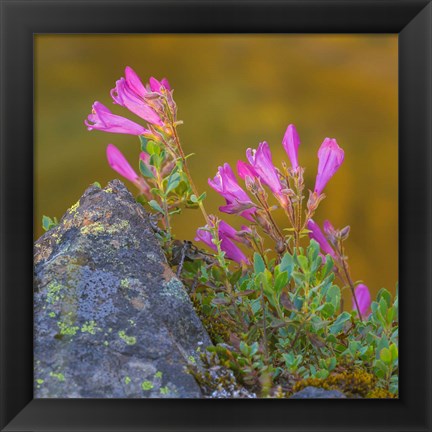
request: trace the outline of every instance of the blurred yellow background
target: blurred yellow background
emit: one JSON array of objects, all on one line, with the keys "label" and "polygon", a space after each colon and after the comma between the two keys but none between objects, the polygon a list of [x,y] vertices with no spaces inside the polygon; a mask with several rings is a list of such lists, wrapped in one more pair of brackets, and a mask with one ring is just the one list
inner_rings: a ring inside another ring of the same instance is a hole
[{"label": "blurred yellow background", "polygon": [[[206,206],[214,213],[224,201],[207,184],[207,178],[215,174],[218,166],[227,161],[234,165],[238,159],[245,159],[245,150],[265,140],[270,144],[275,164],[287,159],[281,143],[287,125],[294,122],[301,137],[299,160],[306,169],[306,181],[309,188],[313,188],[318,160],[316,153],[325,136],[335,138],[345,151],[345,162],[325,189],[327,197],[321,205],[315,218],[319,222],[329,218],[336,228],[351,225],[351,234],[346,246],[353,278],[364,281],[374,293],[383,286],[394,292],[398,275],[397,66],[397,35],[36,35],[35,40],[35,209],[34,213],[35,239],[42,235],[41,220],[43,214],[60,217],[78,199],[89,184],[98,181],[104,186],[108,180],[120,177],[106,164],[105,145],[112,143],[119,147],[138,171],[139,142],[136,137],[87,130],[83,122],[91,110],[92,103],[97,99],[115,112],[139,122],[137,117],[111,102],[109,92],[128,64],[146,81],[151,76],[169,78],[178,107],[178,118],[185,122],[178,130],[186,152],[196,154],[189,162],[199,190],[207,192]],[[188,210],[174,222],[177,238],[193,239],[197,227],[204,224],[199,211]],[[241,218],[227,215],[226,220],[238,227]],[[276,217],[282,226],[286,223],[283,214]],[[133,186],[125,181],[134,194]]]}]

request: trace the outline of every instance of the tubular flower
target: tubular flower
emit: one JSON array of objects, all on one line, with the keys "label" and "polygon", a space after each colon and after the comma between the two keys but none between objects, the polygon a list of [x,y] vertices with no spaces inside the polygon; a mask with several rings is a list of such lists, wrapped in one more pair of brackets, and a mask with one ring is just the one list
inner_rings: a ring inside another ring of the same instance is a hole
[{"label": "tubular flower", "polygon": [[281,183],[276,169],[272,162],[272,158],[269,146],[267,142],[263,142],[259,144],[258,149],[247,148],[246,154],[249,162],[254,172],[258,175],[262,182],[268,186],[273,193],[279,200],[283,206],[287,206],[287,199],[283,192],[283,187]]},{"label": "tubular flower", "polygon": [[339,147],[335,139],[326,138],[323,142],[318,152],[319,162],[314,191],[318,195],[320,196],[327,183],[340,167],[344,160],[344,153],[343,149]]},{"label": "tubular flower", "polygon": [[143,97],[148,93],[138,76],[131,68],[127,67],[125,73],[126,78],[123,77],[116,81],[116,87],[111,90],[111,96],[115,103],[126,108],[133,113],[150,123],[161,127],[163,124],[158,114],[144,101]]},{"label": "tubular flower", "polygon": [[150,188],[149,186],[135,171],[118,148],[112,144],[108,144],[106,151],[108,162],[111,168],[117,172],[122,176],[132,182],[145,194],[149,192]]},{"label": "tubular flower", "polygon": [[256,211],[255,206],[247,194],[239,185],[233,171],[228,163],[226,163],[218,168],[218,172],[214,178],[215,179],[207,179],[210,186],[225,198],[227,205],[219,207],[220,211],[231,214],[235,214],[238,213],[247,219],[253,221],[252,214]]},{"label": "tubular flower", "polygon": [[154,92],[160,93],[162,87],[169,91],[171,90],[170,84],[166,78],[161,79],[160,81],[153,77],[152,76],[149,80],[149,86],[151,91]]},{"label": "tubular flower", "polygon": [[[218,229],[218,235],[221,242],[220,246],[222,251],[224,251],[227,258],[240,264],[244,263],[248,264],[249,261],[242,251],[235,244],[232,240],[240,241],[236,230],[227,223],[223,221],[220,221]],[[208,230],[208,226],[206,225],[205,229],[201,228],[198,229],[195,241],[201,241],[211,248],[216,251],[218,247],[212,242],[213,238],[212,233]]]},{"label": "tubular flower", "polygon": [[307,229],[310,230],[309,235],[310,238],[315,240],[319,245],[321,249],[325,254],[329,254],[335,259],[337,258],[336,254],[334,250],[329,243],[317,223],[310,218],[307,224]]},{"label": "tubular flower", "polygon": [[[364,317],[368,316],[371,312],[371,296],[369,290],[367,286],[363,284],[359,284],[355,289],[355,293],[359,307],[360,311],[360,314]],[[357,310],[354,299],[353,300],[353,310]]]},{"label": "tubular flower", "polygon": [[92,107],[92,112],[84,122],[88,129],[89,130],[99,130],[112,133],[116,133],[136,135],[141,135],[150,134],[151,132],[140,125],[121,116],[112,114],[111,111],[100,102],[95,102]]},{"label": "tubular flower", "polygon": [[283,140],[283,146],[290,160],[292,168],[295,170],[299,167],[298,161],[298,150],[300,143],[300,139],[296,129],[294,125],[290,124],[287,128]]}]

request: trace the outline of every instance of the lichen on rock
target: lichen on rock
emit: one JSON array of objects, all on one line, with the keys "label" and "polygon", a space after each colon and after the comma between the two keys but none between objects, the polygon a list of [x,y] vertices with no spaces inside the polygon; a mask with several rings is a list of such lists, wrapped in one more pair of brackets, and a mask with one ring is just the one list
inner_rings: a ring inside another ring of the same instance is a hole
[{"label": "lichen on rock", "polygon": [[120,181],[114,179],[104,190],[91,185],[77,203],[68,210],[57,225],[36,241],[34,249],[34,352],[35,356],[34,393],[36,398],[90,397],[122,398],[171,397],[197,398],[202,396],[200,388],[192,375],[185,368],[191,355],[199,361],[197,353],[211,343],[182,284],[172,272],[148,222],[146,213]]}]

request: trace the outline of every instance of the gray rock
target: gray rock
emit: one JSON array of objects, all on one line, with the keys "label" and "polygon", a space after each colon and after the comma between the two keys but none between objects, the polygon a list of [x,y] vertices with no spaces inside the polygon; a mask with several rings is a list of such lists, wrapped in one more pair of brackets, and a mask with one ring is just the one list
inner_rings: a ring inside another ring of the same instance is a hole
[{"label": "gray rock", "polygon": [[34,394],[36,398],[131,398],[164,397],[197,398],[202,396],[198,385],[192,376],[185,371],[186,362],[199,362],[199,355],[211,342],[197,315],[182,284],[172,272],[148,222],[146,213],[120,181],[114,179],[104,190],[94,186],[89,187],[79,201],[67,211],[58,225],[46,233],[34,244],[34,353],[35,371]]},{"label": "gray rock", "polygon": [[291,398],[296,398],[319,399],[323,398],[324,399],[343,399],[348,398],[344,394],[336,390],[327,390],[320,388],[309,386],[291,396]]}]

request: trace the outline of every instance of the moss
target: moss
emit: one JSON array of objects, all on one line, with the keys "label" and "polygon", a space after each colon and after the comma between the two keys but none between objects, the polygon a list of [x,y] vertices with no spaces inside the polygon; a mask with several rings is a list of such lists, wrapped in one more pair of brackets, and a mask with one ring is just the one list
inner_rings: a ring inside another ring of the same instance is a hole
[{"label": "moss", "polygon": [[121,339],[128,345],[132,345],[136,344],[136,337],[132,336],[127,336],[125,332],[126,331],[119,331],[118,334]]},{"label": "moss", "polygon": [[316,378],[308,378],[298,382],[294,385],[293,390],[294,393],[299,391],[309,386],[318,387],[327,390],[338,390],[350,397],[359,397],[366,398],[371,391],[375,389],[376,379],[373,375],[361,369],[355,369],[337,373],[333,373],[324,379]]},{"label": "moss", "polygon": [[380,388],[376,388],[374,389],[368,393],[366,397],[369,398],[376,399],[374,398],[381,399],[393,399],[398,397],[387,390]]},{"label": "moss", "polygon": [[[232,331],[225,321],[218,319],[203,312],[200,302],[193,296],[191,299],[196,312],[203,324],[212,342],[215,344],[223,342],[229,342]],[[196,352],[199,352],[199,346]]]},{"label": "moss", "polygon": [[141,386],[144,391],[148,391],[154,388],[154,386],[152,382],[147,380],[145,382],[144,380],[142,384],[141,385]]}]

